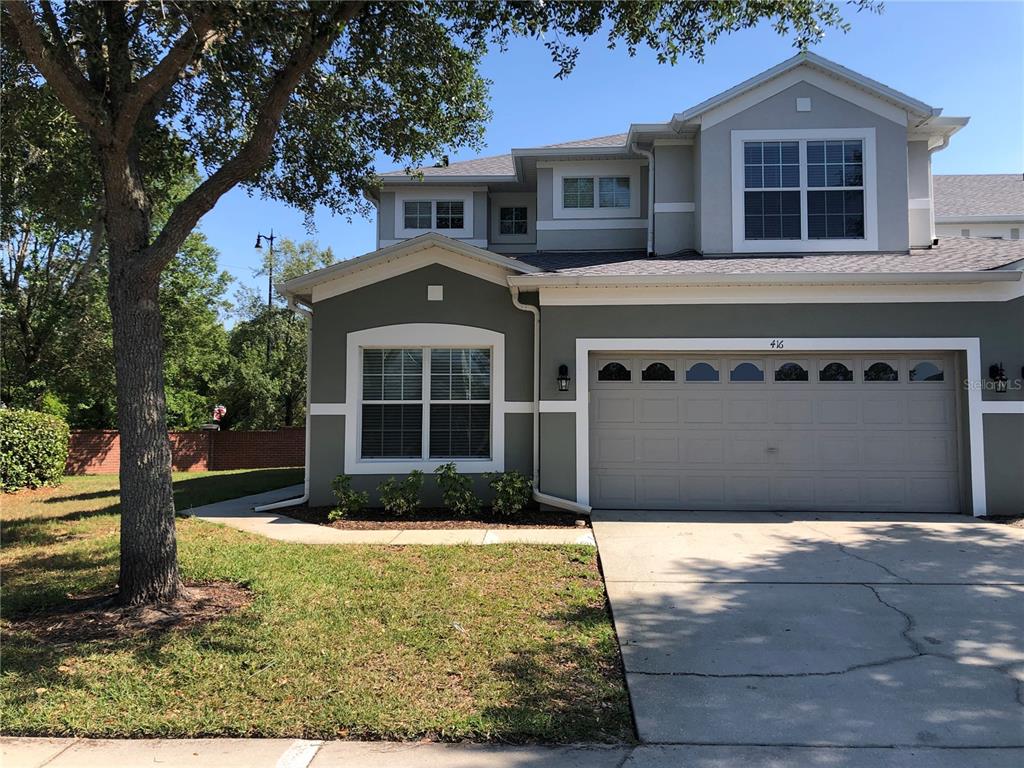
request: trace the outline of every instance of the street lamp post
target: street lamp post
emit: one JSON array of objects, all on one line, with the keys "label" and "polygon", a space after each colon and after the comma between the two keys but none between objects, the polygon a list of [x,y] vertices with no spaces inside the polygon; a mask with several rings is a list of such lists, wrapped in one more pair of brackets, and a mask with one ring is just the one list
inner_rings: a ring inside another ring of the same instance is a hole
[{"label": "street lamp post", "polygon": [[266,363],[269,370],[271,347],[270,312],[272,308],[272,288],[274,264],[274,242],[275,238],[272,228],[270,235],[263,235],[258,233],[255,248],[258,251],[262,249],[262,242],[265,241],[269,244],[268,259],[268,291],[267,308],[268,312],[267,321]]}]

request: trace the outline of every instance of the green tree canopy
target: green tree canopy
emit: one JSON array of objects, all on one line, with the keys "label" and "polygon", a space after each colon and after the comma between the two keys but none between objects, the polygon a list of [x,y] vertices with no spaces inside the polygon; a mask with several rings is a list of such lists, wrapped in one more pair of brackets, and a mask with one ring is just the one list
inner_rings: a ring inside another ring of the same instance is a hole
[{"label": "green tree canopy", "polygon": [[[225,192],[240,184],[310,212],[318,202],[341,214],[366,208],[362,191],[375,180],[374,156],[379,151],[396,162],[413,162],[462,146],[479,147],[487,113],[486,84],[477,67],[488,46],[503,46],[514,37],[543,38],[561,77],[570,72],[578,54],[577,41],[601,34],[630,53],[645,44],[670,64],[682,56],[702,57],[705,46],[720,36],[767,21],[802,47],[820,40],[826,29],[845,25],[832,0],[726,0],[710,3],[670,0],[641,2],[458,2],[451,0],[400,2],[249,2],[234,0],[188,3],[67,0],[56,6],[48,0],[8,0],[1,5],[4,54],[28,63],[15,77],[18,94],[16,123],[28,127],[34,111],[45,112],[47,100],[59,102],[62,119],[53,123],[61,148],[86,135],[90,173],[100,180],[102,219],[108,253],[108,296],[112,320],[121,452],[121,600],[130,603],[167,599],[179,593],[164,384],[163,327],[158,298],[161,276],[197,223]],[[172,209],[161,227],[153,228],[155,200],[175,175],[168,170],[182,154],[198,161],[203,181]],[[53,195],[26,187],[21,192],[45,203]]]}]

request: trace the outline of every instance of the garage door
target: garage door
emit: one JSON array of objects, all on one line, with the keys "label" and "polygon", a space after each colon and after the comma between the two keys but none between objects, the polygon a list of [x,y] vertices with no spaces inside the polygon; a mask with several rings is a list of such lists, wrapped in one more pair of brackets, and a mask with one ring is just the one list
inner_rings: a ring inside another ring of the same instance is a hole
[{"label": "garage door", "polygon": [[953,355],[863,354],[838,353],[809,356],[662,355],[650,354],[594,354],[590,361],[590,461],[591,504],[598,508],[643,509],[955,512],[959,510],[956,381]]}]

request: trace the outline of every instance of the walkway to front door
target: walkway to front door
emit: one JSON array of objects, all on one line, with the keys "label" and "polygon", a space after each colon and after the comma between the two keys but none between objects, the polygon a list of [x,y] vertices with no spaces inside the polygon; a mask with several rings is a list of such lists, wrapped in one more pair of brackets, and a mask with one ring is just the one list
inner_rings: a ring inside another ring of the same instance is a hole
[{"label": "walkway to front door", "polygon": [[809,745],[843,747],[1024,747],[1024,530],[953,516],[740,513],[594,512],[594,527],[641,740],[647,743],[706,745]]}]

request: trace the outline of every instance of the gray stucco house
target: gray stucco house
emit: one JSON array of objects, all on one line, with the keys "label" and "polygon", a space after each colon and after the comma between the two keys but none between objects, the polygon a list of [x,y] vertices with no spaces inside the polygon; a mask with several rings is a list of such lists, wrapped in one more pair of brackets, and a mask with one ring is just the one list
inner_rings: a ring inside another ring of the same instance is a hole
[{"label": "gray stucco house", "polygon": [[632,124],[626,133],[422,169],[422,181],[399,172],[386,174],[376,195],[378,250],[286,282],[279,288],[311,322],[307,492],[311,504],[331,504],[330,482],[339,472],[352,476],[356,488],[373,489],[382,478],[455,460],[462,471],[479,476],[513,468],[533,477],[539,502],[562,508],[1007,513],[1024,510],[1024,242],[935,237],[931,160],[967,122],[813,54],[801,54],[661,123]]}]

